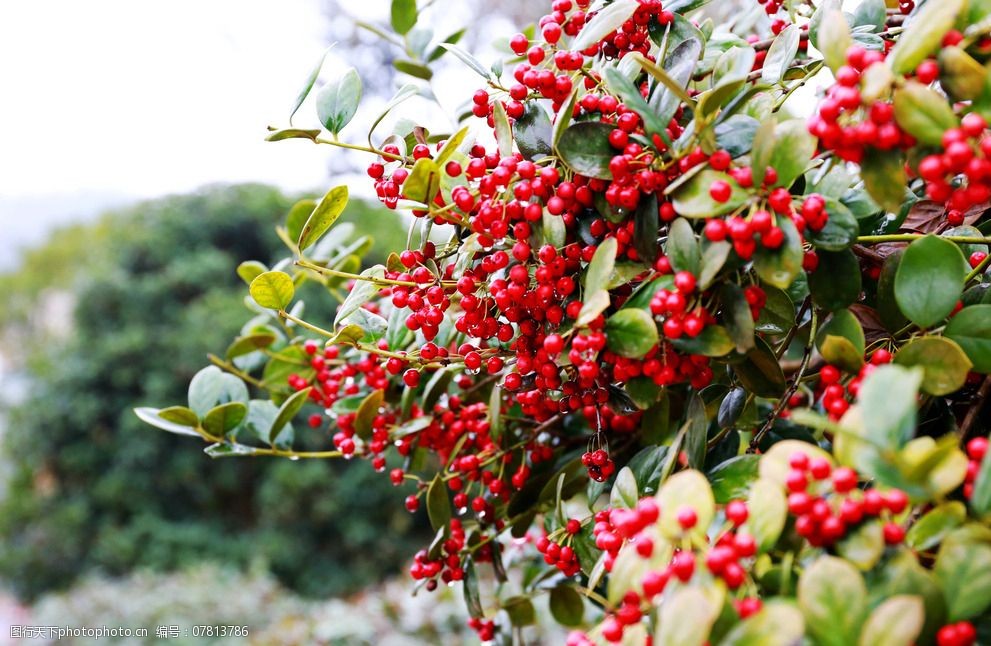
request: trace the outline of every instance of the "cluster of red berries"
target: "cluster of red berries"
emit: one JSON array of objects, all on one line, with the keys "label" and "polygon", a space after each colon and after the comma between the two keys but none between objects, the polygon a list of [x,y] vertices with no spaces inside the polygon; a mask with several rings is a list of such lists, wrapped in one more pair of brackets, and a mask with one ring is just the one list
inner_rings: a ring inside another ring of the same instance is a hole
[{"label": "cluster of red berries", "polygon": [[842,381],[842,372],[838,367],[828,364],[824,365],[818,375],[819,379],[815,394],[827,415],[834,421],[839,420],[849,408],[851,402],[855,400],[858,394],[861,383],[877,366],[890,363],[893,357],[890,352],[883,348],[874,351],[868,362],[863,365],[857,374],[844,385]]},{"label": "cluster of red berries", "polygon": [[615,471],[615,464],[606,450],[600,448],[593,451],[586,451],[581,457],[581,462],[587,469],[589,478],[597,482],[604,482],[610,478]]},{"label": "cluster of red berries", "polygon": [[569,519],[564,527],[567,538],[565,543],[558,543],[551,540],[545,535],[535,541],[536,550],[543,555],[545,563],[553,565],[568,577],[575,576],[582,571],[576,551],[566,542],[581,531],[581,522],[576,519]]},{"label": "cluster of red berries", "polygon": [[881,494],[877,489],[858,489],[859,475],[849,467],[834,468],[825,458],[809,457],[805,452],[796,452],[789,459],[790,470],[787,475],[785,485],[788,492],[788,511],[795,516],[795,531],[814,547],[828,547],[845,537],[852,529],[871,518],[887,517],[883,527],[884,542],[890,545],[901,543],[905,535],[905,528],[890,518],[904,512],[908,505],[908,496],[896,488]]},{"label": "cluster of red berries", "polygon": [[966,446],[966,451],[968,459],[968,463],[963,492],[965,497],[969,500],[972,496],[976,480],[979,473],[982,462],[988,450],[989,442],[987,438],[979,437],[970,440]]},{"label": "cluster of red berries", "polygon": [[960,128],[952,128],[943,132],[941,152],[924,157],[918,164],[918,174],[926,183],[926,195],[934,201],[946,204],[948,209],[947,219],[951,226],[958,226],[964,223],[964,213],[972,207],[987,201],[991,196],[991,136],[987,136],[987,123],[978,113],[970,113],[963,117]]},{"label": "cluster of red berries", "polygon": [[872,147],[882,151],[910,147],[915,144],[915,140],[901,129],[895,121],[892,103],[878,100],[868,105],[864,103],[860,88],[863,74],[870,66],[884,63],[885,53],[854,46],[847,53],[847,64],[836,71],[836,83],[827,90],[826,96],[818,107],[818,113],[810,119],[809,131],[819,139],[822,148],[833,151],[841,159],[859,163],[863,158],[866,147]]},{"label": "cluster of red berries", "polygon": [[937,646],[971,646],[977,643],[977,633],[973,624],[968,621],[962,621],[941,627],[936,636]]},{"label": "cluster of red berries", "polygon": [[[649,52],[651,44],[648,29],[652,20],[662,27],[674,21],[674,13],[663,10],[663,3],[659,0],[639,0],[640,4],[631,17],[627,20],[615,31],[609,34],[601,41],[582,51],[586,55],[593,56],[598,53],[609,59],[620,58],[632,52],[639,52],[646,56]],[[594,12],[589,14],[589,18],[595,16]]]},{"label": "cluster of red berries", "polygon": [[429,591],[436,588],[438,578],[445,583],[463,580],[464,576],[460,553],[465,545],[465,535],[461,522],[454,518],[450,524],[450,531],[449,536],[442,544],[436,558],[432,558],[427,550],[420,550],[414,557],[414,561],[410,567],[410,574],[414,580],[427,580],[426,586]]}]

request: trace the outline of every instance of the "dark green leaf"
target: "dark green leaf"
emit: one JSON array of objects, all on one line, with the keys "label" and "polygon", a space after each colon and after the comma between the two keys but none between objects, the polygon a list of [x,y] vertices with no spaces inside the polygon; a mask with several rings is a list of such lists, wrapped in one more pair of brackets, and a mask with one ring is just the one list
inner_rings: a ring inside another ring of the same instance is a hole
[{"label": "dark green leaf", "polygon": [[838,366],[847,371],[856,372],[863,366],[866,343],[864,333],[861,325],[855,316],[847,308],[835,312],[831,318],[820,330],[815,341],[817,349],[828,363]]},{"label": "dark green leaf", "polygon": [[227,432],[232,430],[238,426],[244,419],[247,413],[247,406],[241,402],[229,402],[211,409],[205,416],[203,422],[203,427],[206,432],[216,437],[222,436]]},{"label": "dark green leaf", "polygon": [[786,381],[781,367],[773,352],[763,339],[757,336],[755,348],[749,351],[742,360],[732,364],[733,369],[741,384],[748,390],[761,397],[776,398],[782,395],[786,388]]},{"label": "dark green leaf", "polygon": [[571,586],[563,584],[553,588],[550,593],[549,605],[552,616],[560,624],[565,626],[574,627],[581,625],[584,612],[584,601],[581,595]]},{"label": "dark green leaf", "polygon": [[574,171],[587,177],[612,180],[612,175],[609,169],[609,163],[618,152],[608,141],[609,134],[614,128],[610,125],[599,122],[580,122],[572,125],[563,132],[557,144],[557,150],[563,161]]},{"label": "dark green leaf", "polygon": [[868,148],[861,163],[861,174],[865,187],[872,198],[882,207],[889,212],[898,213],[905,198],[905,187],[907,183],[907,177],[904,167],[904,159],[902,155],[888,151],[880,151],[873,148]]},{"label": "dark green leaf", "polygon": [[723,310],[723,316],[725,324],[738,352],[745,353],[754,347],[754,337],[755,329],[753,317],[742,288],[735,284],[727,282],[720,289],[720,300]]},{"label": "dark green leaf", "polygon": [[759,456],[753,455],[740,455],[720,464],[706,474],[712,488],[716,504],[725,504],[733,500],[740,500],[745,498],[753,482],[757,479]]},{"label": "dark green leaf", "polygon": [[525,105],[524,114],[516,121],[514,130],[518,147],[525,159],[531,160],[552,154],[552,125],[546,110],[536,101],[528,101]]},{"label": "dark green leaf", "polygon": [[860,265],[856,256],[848,249],[840,252],[818,251],[819,262],[817,268],[809,277],[809,287],[815,304],[828,311],[834,311],[847,307],[859,299],[862,287]]},{"label": "dark green leaf", "polygon": [[788,218],[781,218],[778,223],[785,236],[782,246],[774,251],[761,246],[755,253],[754,262],[754,267],[761,279],[765,282],[780,289],[786,289],[791,286],[797,276],[801,273],[804,254],[802,247],[801,238],[793,224]]},{"label": "dark green leaf", "polygon": [[966,307],[953,316],[946,327],[944,334],[948,338],[956,342],[964,351],[972,363],[975,371],[991,375],[991,305],[978,304]]},{"label": "dark green leaf", "polygon": [[395,59],[392,63],[395,69],[403,73],[420,79],[430,81],[433,76],[433,71],[426,65],[409,60],[403,59]]},{"label": "dark green leaf", "polygon": [[694,275],[698,274],[701,263],[701,253],[695,233],[689,221],[684,218],[677,218],[670,225],[665,251],[676,271],[688,271]]},{"label": "dark green leaf", "polygon": [[431,525],[434,530],[438,530],[448,524],[451,518],[451,507],[449,498],[447,492],[447,486],[439,473],[431,482],[428,488],[426,496],[427,511]]},{"label": "dark green leaf", "polygon": [[850,248],[855,243],[860,232],[860,225],[850,210],[840,202],[831,198],[826,198],[826,209],[829,215],[826,225],[819,231],[808,230],[806,234],[808,239],[818,249],[837,252]]},{"label": "dark green leaf", "polygon": [[698,336],[693,338],[686,336],[671,341],[675,347],[684,352],[711,357],[719,357],[724,356],[732,351],[735,345],[725,327],[717,325],[709,325]]},{"label": "dark green leaf", "polygon": [[912,242],[904,252],[895,277],[894,292],[899,309],[913,322],[925,329],[940,322],[948,316],[955,306],[962,293],[964,285],[965,263],[962,254],[956,245],[935,235],[928,235]]},{"label": "dark green leaf", "polygon": [[298,391],[285,400],[278,410],[277,414],[268,431],[268,440],[270,444],[275,444],[284,427],[289,424],[306,402],[312,389],[313,388],[308,388]]},{"label": "dark green leaf", "polygon": [[637,359],[642,358],[658,343],[658,334],[657,327],[651,315],[642,309],[624,308],[612,315],[606,322],[607,345],[614,352],[620,356]]}]

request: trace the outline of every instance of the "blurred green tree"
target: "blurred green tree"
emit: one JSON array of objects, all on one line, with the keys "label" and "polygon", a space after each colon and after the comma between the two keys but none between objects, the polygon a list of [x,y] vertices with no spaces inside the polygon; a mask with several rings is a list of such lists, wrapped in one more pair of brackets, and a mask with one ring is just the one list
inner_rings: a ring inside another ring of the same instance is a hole
[{"label": "blurred green tree", "polygon": [[[135,405],[184,398],[186,385],[209,351],[220,352],[242,323],[245,289],[234,270],[244,258],[272,258],[279,243],[272,227],[283,219],[292,201],[273,188],[257,185],[210,187],[190,195],[163,198],[108,215],[95,224],[54,234],[48,244],[30,254],[21,273],[0,279],[5,301],[16,304],[21,325],[44,317],[37,295],[48,289],[68,290],[75,303],[68,335],[60,341],[42,335],[26,369],[30,395],[8,411],[3,451],[12,472],[0,510],[0,574],[25,599],[67,585],[89,570],[121,575],[138,566],[170,570],[202,559],[244,565],[260,557],[286,585],[308,595],[346,592],[396,570],[412,544],[396,538],[410,534],[410,516],[383,502],[390,494],[389,480],[365,468],[345,469],[325,461],[219,461],[183,448],[181,438],[149,429],[130,412]],[[394,213],[355,200],[343,218],[355,223],[355,236],[374,227],[377,239],[370,262],[385,260],[381,250],[403,245],[403,227]],[[300,429],[304,444],[327,430]],[[16,327],[15,313],[3,323]]]}]

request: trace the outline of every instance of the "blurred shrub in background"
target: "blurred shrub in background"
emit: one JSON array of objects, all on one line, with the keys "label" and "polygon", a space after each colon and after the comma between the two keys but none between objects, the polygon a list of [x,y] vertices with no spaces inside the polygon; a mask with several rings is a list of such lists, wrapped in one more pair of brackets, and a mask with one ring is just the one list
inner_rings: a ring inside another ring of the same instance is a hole
[{"label": "blurred shrub in background", "polygon": [[[309,596],[342,593],[399,570],[400,559],[412,552],[410,516],[387,501],[389,482],[366,468],[344,469],[324,461],[219,461],[184,447],[181,438],[149,429],[130,412],[135,405],[185,399],[185,387],[208,351],[222,348],[243,322],[243,287],[234,270],[243,259],[272,257],[279,242],[272,229],[285,215],[292,201],[274,189],[258,185],[207,188],[191,195],[164,198],[110,214],[95,224],[53,234],[49,243],[29,254],[20,273],[0,278],[5,340],[15,339],[27,379],[27,398],[4,413],[7,423],[0,455],[11,475],[0,508],[0,577],[25,599],[66,585],[93,569],[113,576],[140,567],[170,569],[205,560],[243,566],[258,558],[286,585]],[[382,249],[399,248],[406,238],[397,215],[354,201],[344,218],[356,224],[355,235],[374,229],[377,240],[368,262],[383,262]],[[71,296],[67,329],[61,334],[41,334],[49,314],[40,293]],[[311,300],[333,307],[332,299]],[[313,437],[327,430],[300,433]]]}]

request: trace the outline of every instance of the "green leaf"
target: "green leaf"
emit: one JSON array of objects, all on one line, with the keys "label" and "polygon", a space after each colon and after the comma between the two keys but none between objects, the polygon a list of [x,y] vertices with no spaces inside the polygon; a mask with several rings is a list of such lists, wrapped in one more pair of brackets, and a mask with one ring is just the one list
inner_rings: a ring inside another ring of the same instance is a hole
[{"label": "green leaf", "polygon": [[951,535],[942,545],[937,556],[934,571],[937,581],[942,589],[947,605],[948,618],[951,623],[975,617],[991,606],[991,547],[987,543],[971,540],[959,535]]},{"label": "green leaf", "polygon": [[798,583],[798,603],[806,620],[807,628],[818,644],[825,646],[848,646],[857,642],[866,609],[867,591],[863,578],[853,566],[842,559],[823,555],[804,571]]},{"label": "green leaf", "polygon": [[228,348],[225,355],[227,359],[232,359],[271,346],[276,340],[276,334],[269,332],[258,332],[236,338]]},{"label": "green leaf", "polygon": [[757,337],[754,349],[747,352],[743,360],[731,364],[734,372],[742,385],[748,390],[760,397],[777,398],[784,393],[787,385],[782,369],[776,357],[764,339]]},{"label": "green leaf", "polygon": [[278,271],[268,271],[257,276],[253,279],[249,287],[249,293],[258,305],[269,309],[284,310],[293,299],[295,291],[292,279],[288,274]]},{"label": "green leaf", "polygon": [[[680,215],[687,218],[706,218],[731,212],[745,203],[748,198],[748,193],[744,190],[726,173],[709,169],[705,169],[695,175],[687,182],[676,187],[671,195],[675,211]],[[724,203],[720,203],[713,200],[710,194],[710,186],[717,181],[724,181],[732,188],[730,198]]]},{"label": "green leaf", "polygon": [[246,261],[239,264],[236,271],[238,275],[249,286],[254,278],[263,273],[268,269],[265,265],[257,261]]},{"label": "green leaf", "polygon": [[395,32],[403,36],[410,31],[417,22],[417,11],[416,0],[392,0],[391,5],[391,24]]},{"label": "green leaf", "polygon": [[610,493],[610,507],[617,508],[634,509],[639,499],[639,495],[635,476],[629,466],[625,466],[619,471]]},{"label": "green leaf", "polygon": [[658,334],[657,327],[651,315],[642,309],[624,308],[615,313],[607,320],[605,330],[609,349],[623,357],[638,359],[646,355],[658,342]]},{"label": "green leaf", "polygon": [[958,344],[947,338],[932,336],[916,338],[899,350],[893,362],[906,367],[920,367],[923,371],[922,390],[928,394],[936,396],[949,395],[963,387],[972,365],[967,356]]},{"label": "green leaf", "polygon": [[712,488],[714,497],[717,504],[725,504],[731,501],[745,498],[753,482],[757,479],[759,456],[753,455],[741,455],[721,463],[706,474]]},{"label": "green leaf", "polygon": [[380,389],[372,392],[364,398],[356,413],[355,419],[353,423],[355,434],[362,439],[366,440],[370,438],[372,434],[374,420],[378,413],[384,399],[384,391]]},{"label": "green leaf", "polygon": [[551,154],[553,149],[552,140],[552,123],[546,111],[538,101],[526,101],[524,113],[515,123],[514,131],[517,145],[524,158],[528,160],[534,160]]},{"label": "green leaf", "polygon": [[[143,422],[162,430],[181,435],[186,435],[196,437],[200,437],[193,427],[185,423],[178,423],[165,419],[160,416],[161,410],[148,407],[139,407],[132,409],[136,416]],[[198,417],[196,423],[198,426]]]},{"label": "green leaf", "polygon": [[317,94],[316,101],[317,115],[322,125],[329,131],[335,135],[339,134],[355,115],[362,93],[362,82],[355,68],[349,68],[343,75],[323,87]]},{"label": "green leaf", "polygon": [[855,243],[860,232],[860,227],[858,221],[850,210],[840,202],[831,198],[826,198],[826,209],[829,215],[826,225],[819,231],[807,230],[806,234],[809,241],[818,249],[836,252],[850,248]]},{"label": "green leaf", "polygon": [[157,416],[167,421],[184,426],[195,428],[199,426],[199,418],[197,414],[189,408],[181,406],[173,406],[157,411]]},{"label": "green leaf", "polygon": [[346,185],[331,188],[309,216],[300,232],[297,245],[300,251],[309,247],[323,236],[336,221],[345,208],[348,202],[348,189]]},{"label": "green leaf", "polygon": [[907,74],[912,72],[929,56],[937,51],[945,34],[953,27],[958,15],[966,5],[967,0],[940,0],[936,2],[927,2],[912,17],[888,57],[889,63],[896,74]]},{"label": "green leaf", "polygon": [[859,27],[870,25],[874,32],[878,32],[883,31],[886,25],[886,8],[884,0],[863,0],[854,11],[854,26]]},{"label": "green leaf", "polygon": [[321,129],[310,129],[286,128],[277,130],[266,136],[265,141],[275,142],[291,139],[308,139],[315,142],[321,133]]},{"label": "green leaf", "polygon": [[527,596],[518,595],[505,600],[502,605],[509,616],[511,624],[516,627],[532,625],[536,622],[536,616],[535,609],[531,600]]},{"label": "green leaf", "polygon": [[634,214],[634,237],[633,244],[639,258],[644,262],[649,264],[656,258],[658,251],[658,240],[659,216],[657,198],[654,193],[642,197]]},{"label": "green leaf", "polygon": [[767,334],[784,334],[795,324],[795,307],[787,293],[777,288],[767,285],[761,285],[767,297],[767,303],[761,311],[755,326],[756,331]]},{"label": "green leaf", "polygon": [[586,270],[583,283],[584,291],[590,295],[606,288],[614,269],[618,246],[616,238],[607,238],[597,247]]},{"label": "green leaf", "polygon": [[853,43],[849,26],[843,13],[837,8],[825,9],[822,15],[821,21],[818,26],[817,47],[822,53],[825,61],[832,71],[835,72],[846,63],[846,53]]},{"label": "green leaf", "polygon": [[583,305],[575,322],[575,326],[580,328],[586,326],[595,319],[610,306],[610,299],[609,294],[604,288],[584,295]]},{"label": "green leaf", "polygon": [[395,59],[392,63],[394,68],[398,71],[420,79],[430,81],[433,76],[433,70],[429,67],[423,64],[414,61],[402,59]]},{"label": "green leaf", "polygon": [[792,23],[777,35],[768,51],[762,67],[761,75],[763,82],[772,85],[782,80],[785,72],[797,53],[799,45],[800,27]]},{"label": "green leaf", "polygon": [[671,341],[674,346],[684,352],[711,357],[722,357],[733,351],[735,344],[725,327],[718,325],[710,325],[703,329],[699,335],[693,338],[686,336]]},{"label": "green leaf", "polygon": [[884,553],[885,545],[881,523],[877,521],[869,521],[849,532],[837,546],[837,553],[848,561],[864,571],[869,571],[876,565]]},{"label": "green leaf", "polygon": [[737,46],[729,49],[722,54],[716,62],[713,68],[713,85],[711,89],[701,94],[696,107],[696,116],[703,121],[707,122],[731,99],[736,95],[746,82],[747,76],[753,68],[756,56],[755,50],[748,46]]},{"label": "green leaf", "polygon": [[726,263],[733,246],[728,242],[723,241],[715,242],[704,240],[702,244],[702,254],[701,269],[697,277],[697,282],[700,289],[704,290],[709,288]]},{"label": "green leaf", "polygon": [[309,94],[318,77],[321,70],[327,54],[334,45],[330,45],[321,55],[317,63],[311,71],[303,85],[298,93],[296,98],[290,111],[289,119],[290,125],[292,122],[292,118],[301,106]]},{"label": "green leaf", "polygon": [[707,643],[709,635],[722,607],[722,603],[716,603],[698,586],[677,588],[661,605],[660,615],[653,645],[658,646],[702,646]]},{"label": "green leaf", "polygon": [[449,498],[447,492],[447,486],[441,477],[441,474],[437,474],[430,484],[427,491],[426,498],[428,516],[431,526],[434,530],[438,530],[448,525],[451,518],[451,507]]},{"label": "green leaf", "polygon": [[873,610],[865,622],[859,641],[859,646],[911,646],[916,643],[925,621],[925,609],[922,596],[899,595],[886,600]]},{"label": "green leaf", "polygon": [[895,298],[900,309],[911,321],[923,328],[930,327],[946,318],[954,308],[963,291],[966,265],[962,254],[956,245],[935,235],[928,235],[912,242],[905,251],[897,270],[894,287]]},{"label": "green leaf", "polygon": [[477,576],[475,572],[474,560],[468,558],[465,568],[463,591],[465,601],[465,605],[471,617],[479,618],[484,616],[484,611],[481,605]]},{"label": "green leaf", "polygon": [[549,601],[549,605],[552,616],[561,625],[572,627],[580,626],[583,620],[584,610],[584,601],[580,593],[572,586],[561,584],[551,589]]},{"label": "green leaf", "polygon": [[746,353],[755,346],[754,338],[755,326],[751,311],[742,288],[734,283],[727,282],[719,289],[720,300],[723,310],[723,317],[730,336],[738,353]]},{"label": "green leaf", "polygon": [[572,51],[581,51],[599,43],[601,40],[620,27],[630,18],[639,6],[638,0],[617,0],[599,10],[591,19],[587,21],[571,45]]},{"label": "green leaf", "polygon": [[752,150],[753,142],[760,125],[758,120],[750,116],[742,114],[736,114],[714,126],[717,147],[727,151],[734,159],[744,155]]},{"label": "green leaf", "polygon": [[334,323],[335,327],[353,313],[369,301],[378,293],[379,287],[375,280],[384,278],[385,270],[382,265],[375,265],[363,271],[359,274],[369,280],[357,280],[346,299],[339,307]]},{"label": "green leaf", "polygon": [[958,121],[945,97],[919,82],[909,81],[894,92],[894,114],[898,125],[921,143],[936,146],[941,145],[943,133],[949,129],[957,127]]},{"label": "green leaf", "polygon": [[279,408],[277,414],[268,431],[268,440],[270,444],[275,444],[284,427],[292,421],[295,416],[307,401],[312,388],[307,388],[296,392],[286,399]]},{"label": "green leaf", "polygon": [[557,144],[557,150],[562,159],[574,172],[593,178],[611,180],[612,175],[609,169],[610,160],[619,152],[611,146],[608,140],[609,133],[613,130],[613,126],[599,122],[590,122],[586,121],[573,124],[563,131]]},{"label": "green leaf", "polygon": [[[666,69],[658,65],[638,52],[632,52],[632,56],[642,68],[668,91],[681,102],[691,105],[693,101],[685,89],[686,80],[682,75],[674,76]],[[679,55],[691,60],[690,53],[696,49],[690,46],[683,52],[679,52]],[[697,51],[694,56],[696,61],[698,57]],[[658,121],[664,122],[663,116]],[[672,49],[673,53],[677,51]],[[663,91],[659,89],[655,91]]]},{"label": "green leaf", "polygon": [[816,138],[810,134],[804,120],[794,119],[779,123],[775,128],[774,143],[769,163],[777,172],[778,176],[775,186],[790,187],[805,171],[816,150],[817,144]]},{"label": "green leaf", "polygon": [[747,618],[738,624],[719,642],[721,646],[791,646],[802,642],[804,634],[804,619],[801,613],[791,602],[779,599],[766,601],[758,613]]},{"label": "green leaf", "polygon": [[701,263],[701,253],[695,233],[689,221],[684,218],[677,218],[670,225],[665,251],[673,267],[678,271],[688,271],[694,275],[698,274]]},{"label": "green leaf", "polygon": [[201,417],[205,416],[214,406],[232,401],[248,402],[248,396],[247,386],[238,378],[225,373],[215,366],[209,366],[196,373],[190,383],[188,390],[188,398],[189,408]]},{"label": "green leaf", "polygon": [[785,235],[785,240],[781,247],[773,251],[761,246],[754,255],[754,267],[761,279],[772,286],[783,290],[789,288],[801,272],[804,255],[801,238],[792,222],[788,218],[779,219],[779,226]]},{"label": "green leaf", "polygon": [[316,200],[308,199],[298,200],[291,208],[286,218],[286,230],[290,239],[294,240],[298,240],[303,227],[317,204]]},{"label": "green leaf", "polygon": [[862,287],[860,265],[856,256],[849,250],[838,252],[818,251],[819,262],[817,268],[809,277],[809,287],[815,304],[828,311],[833,311],[847,307],[859,299]]},{"label": "green leaf", "polygon": [[882,323],[887,330],[893,332],[899,331],[908,323],[908,319],[904,316],[899,308],[895,298],[894,287],[897,270],[904,250],[897,250],[885,259],[877,285],[877,310]]},{"label": "green leaf", "polygon": [[499,153],[501,157],[505,158],[511,156],[513,152],[513,133],[504,107],[501,101],[495,101],[493,111],[494,129]]},{"label": "green leaf", "polygon": [[768,552],[776,544],[784,529],[788,513],[788,504],[783,490],[780,485],[770,479],[759,479],[753,484],[747,501],[747,505],[750,513],[747,522],[747,528],[754,537],[761,552]]},{"label": "green leaf", "polygon": [[878,367],[864,379],[858,394],[862,418],[869,437],[876,446],[896,449],[901,447],[910,439],[915,427],[916,405],[916,397],[923,378],[922,370],[906,368],[891,364]]},{"label": "green leaf", "polygon": [[393,108],[419,93],[419,89],[417,85],[412,83],[407,83],[401,87],[385,106],[379,115],[372,124],[367,135],[369,146],[372,146],[371,136],[377,127]]},{"label": "green leaf", "polygon": [[991,305],[978,304],[965,307],[953,316],[946,327],[944,333],[946,337],[956,342],[963,350],[973,365],[973,370],[986,374],[991,373]]},{"label": "green leaf", "polygon": [[866,342],[863,330],[858,320],[849,310],[843,309],[835,312],[831,318],[821,329],[815,341],[817,349],[827,362],[850,372],[858,372],[863,365]]},{"label": "green leaf", "polygon": [[[638,88],[631,80],[618,69],[614,67],[607,67],[602,71],[609,90],[621,99],[624,104],[642,117],[647,135],[664,133],[668,124],[659,119],[643,97]],[[646,61],[650,65],[663,73],[663,71]]]},{"label": "green leaf", "polygon": [[[706,479],[700,472],[693,470],[685,470],[672,475],[663,485],[655,497],[661,510],[658,526],[663,535],[671,539],[677,539],[686,534],[704,537],[714,516],[715,503],[710,485]],[[686,532],[677,521],[678,511],[686,507],[692,508],[697,516],[697,522],[694,528]]]},{"label": "green leaf", "polygon": [[248,410],[246,405],[241,402],[229,402],[211,409],[205,416],[203,422],[203,429],[208,433],[216,437],[222,436],[235,428],[244,420]]},{"label": "green leaf", "polygon": [[905,198],[905,187],[907,183],[907,177],[904,167],[904,159],[902,155],[887,151],[882,151],[872,148],[868,148],[861,163],[861,177],[870,196],[881,206],[889,212],[897,213],[900,209]]},{"label": "green leaf", "polygon": [[908,546],[917,551],[927,551],[937,546],[945,539],[947,535],[965,522],[967,513],[965,505],[958,501],[951,501],[938,505],[929,511],[914,523],[907,533],[905,541]]},{"label": "green leaf", "polygon": [[980,464],[974,483],[974,488],[969,503],[972,510],[980,517],[986,516],[991,509],[991,451],[987,451]]}]

